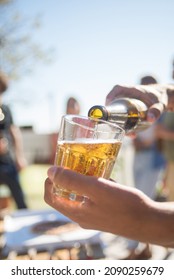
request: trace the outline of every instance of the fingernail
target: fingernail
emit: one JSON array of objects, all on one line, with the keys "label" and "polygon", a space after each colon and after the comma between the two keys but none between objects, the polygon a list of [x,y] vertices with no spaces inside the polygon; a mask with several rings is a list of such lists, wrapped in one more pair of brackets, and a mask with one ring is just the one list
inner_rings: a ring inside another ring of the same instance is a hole
[{"label": "fingernail", "polygon": [[47,174],[50,180],[53,181],[55,176],[56,170],[57,172],[57,167],[55,166],[53,166],[49,168],[47,172]]}]

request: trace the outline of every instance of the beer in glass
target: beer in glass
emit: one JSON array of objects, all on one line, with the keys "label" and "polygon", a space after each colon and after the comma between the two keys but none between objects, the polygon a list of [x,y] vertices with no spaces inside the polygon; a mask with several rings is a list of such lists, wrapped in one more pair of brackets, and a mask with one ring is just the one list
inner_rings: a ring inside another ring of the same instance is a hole
[{"label": "beer in glass", "polygon": [[[118,125],[101,120],[84,117],[76,115],[63,115],[57,143],[55,161],[55,165],[60,166],[66,167],[79,173],[89,176],[103,177],[104,178],[109,179],[115,163],[124,135],[124,130],[118,126]],[[66,190],[61,188],[61,186],[54,186],[54,193],[60,196],[68,198],[72,200],[80,200],[84,198],[73,192],[70,192]]]}]

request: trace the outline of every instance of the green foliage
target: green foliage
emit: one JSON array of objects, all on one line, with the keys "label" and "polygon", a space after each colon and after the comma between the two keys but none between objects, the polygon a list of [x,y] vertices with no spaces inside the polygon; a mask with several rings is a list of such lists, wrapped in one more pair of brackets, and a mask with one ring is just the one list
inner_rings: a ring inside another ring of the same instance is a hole
[{"label": "green foliage", "polygon": [[16,2],[15,0],[0,0],[0,64],[0,70],[4,71],[9,77],[13,79],[17,79],[21,78],[25,75],[33,71],[37,63],[47,63],[51,62],[52,51],[44,48],[44,46],[40,46],[35,40],[34,37],[37,33],[41,27],[40,17],[33,18],[31,19],[25,18],[17,11]]}]

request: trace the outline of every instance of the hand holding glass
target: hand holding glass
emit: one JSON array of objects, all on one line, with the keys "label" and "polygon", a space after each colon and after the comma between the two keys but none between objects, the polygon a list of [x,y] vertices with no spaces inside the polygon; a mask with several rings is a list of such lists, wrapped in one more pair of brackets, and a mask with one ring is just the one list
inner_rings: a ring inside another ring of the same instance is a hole
[{"label": "hand holding glass", "polygon": [[[55,165],[66,167],[70,169],[85,175],[101,177],[109,179],[117,157],[124,135],[124,131],[122,128],[115,124],[100,120],[76,115],[63,115],[57,143],[55,162]],[[56,185],[54,188],[54,193],[62,197],[77,201],[83,201],[84,197],[79,195],[75,192],[66,190]]]}]

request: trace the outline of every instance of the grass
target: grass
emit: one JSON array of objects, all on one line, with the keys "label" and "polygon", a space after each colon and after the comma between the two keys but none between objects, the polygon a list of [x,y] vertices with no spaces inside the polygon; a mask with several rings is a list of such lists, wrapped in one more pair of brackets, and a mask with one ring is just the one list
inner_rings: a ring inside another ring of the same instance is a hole
[{"label": "grass", "polygon": [[43,196],[44,198],[44,183],[47,176],[47,172],[49,165],[43,164],[34,164],[27,167],[23,170],[20,173],[20,179],[23,190],[24,191],[27,204],[30,209],[40,209],[48,207],[48,206],[44,201]]},{"label": "grass", "polygon": [[[48,208],[48,206],[44,201],[43,196],[44,198],[44,183],[47,176],[47,171],[49,167],[49,165],[45,164],[32,164],[20,172],[20,179],[23,190],[24,191],[27,204],[30,209],[37,209]],[[121,171],[123,169],[122,164],[123,166],[122,158],[118,159],[117,158],[117,163],[115,168],[114,169],[111,177],[116,180],[123,175]]]}]

